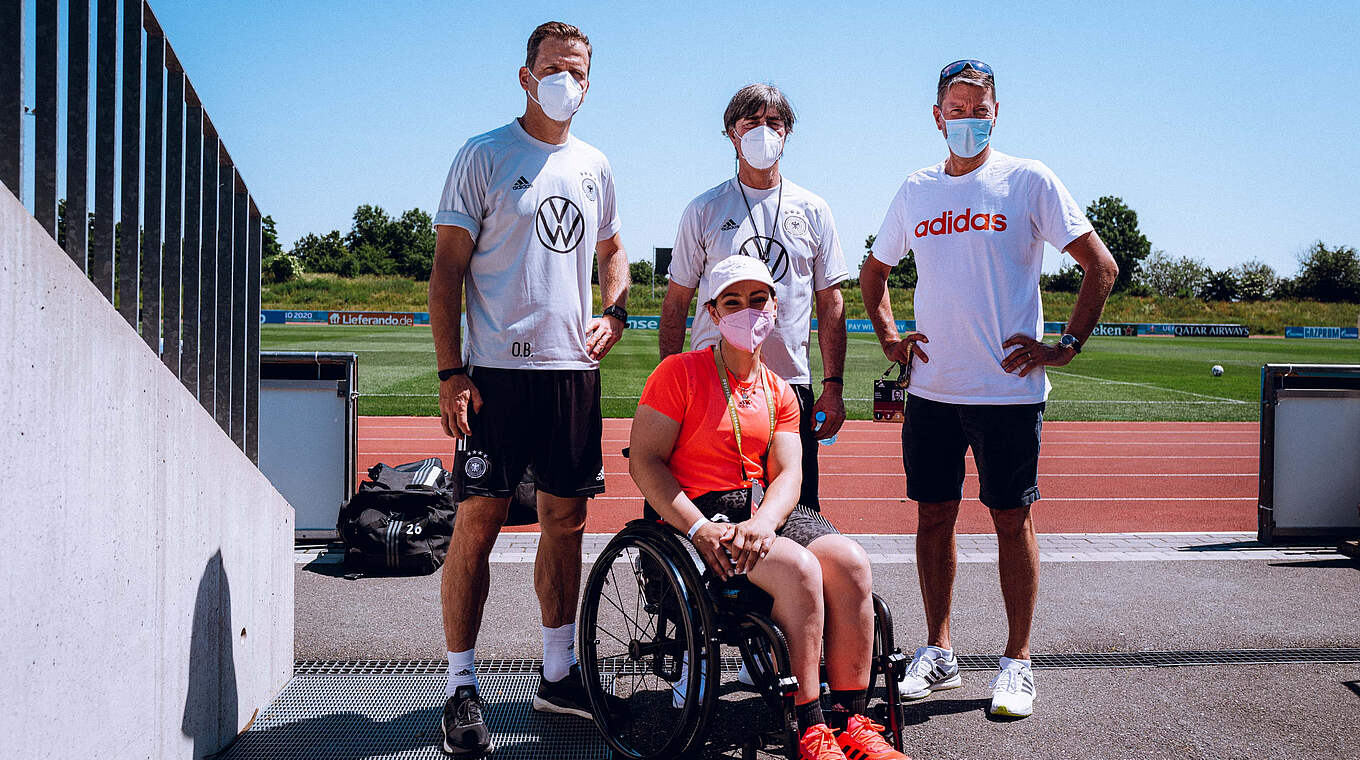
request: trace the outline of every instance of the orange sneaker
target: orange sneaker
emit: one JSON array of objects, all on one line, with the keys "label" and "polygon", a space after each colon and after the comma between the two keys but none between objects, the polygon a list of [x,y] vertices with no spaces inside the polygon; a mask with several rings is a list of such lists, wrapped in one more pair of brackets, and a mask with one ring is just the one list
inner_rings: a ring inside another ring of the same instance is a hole
[{"label": "orange sneaker", "polygon": [[847,727],[837,738],[839,746],[847,760],[911,760],[908,756],[894,749],[885,739],[882,734],[884,727],[861,715],[854,715],[849,718]]},{"label": "orange sneaker", "polygon": [[808,728],[803,735],[799,743],[799,754],[800,760],[847,760],[831,729],[826,724],[817,724]]}]

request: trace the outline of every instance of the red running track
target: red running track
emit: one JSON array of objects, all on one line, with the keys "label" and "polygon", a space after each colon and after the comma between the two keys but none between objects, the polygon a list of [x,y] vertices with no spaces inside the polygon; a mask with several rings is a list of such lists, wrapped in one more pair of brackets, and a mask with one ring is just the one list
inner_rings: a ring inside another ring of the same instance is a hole
[{"label": "red running track", "polygon": [[[1034,506],[1035,529],[1043,533],[1250,531],[1256,528],[1259,440],[1257,423],[1047,422],[1044,426],[1039,481],[1043,498]],[[906,500],[899,426],[865,421],[848,421],[834,443],[820,452],[822,511],[845,533],[915,533],[917,523],[914,505]],[[358,478],[377,462],[395,464],[438,455],[449,468],[453,463],[454,442],[444,435],[437,417],[360,417],[358,435]],[[607,493],[591,501],[587,532],[613,533],[639,514],[641,497],[627,473],[627,464],[620,452],[626,446],[631,419],[605,419],[603,442]],[[987,509],[977,500],[978,486],[974,464],[970,455],[958,530],[963,533],[987,533],[993,531]],[[534,525],[510,530],[536,530]]]}]

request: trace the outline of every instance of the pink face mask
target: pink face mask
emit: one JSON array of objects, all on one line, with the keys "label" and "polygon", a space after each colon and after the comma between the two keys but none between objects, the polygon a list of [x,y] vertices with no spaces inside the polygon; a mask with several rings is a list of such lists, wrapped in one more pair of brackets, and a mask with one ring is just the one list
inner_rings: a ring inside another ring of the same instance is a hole
[{"label": "pink face mask", "polygon": [[774,329],[775,321],[773,313],[751,308],[747,308],[721,318],[717,325],[723,338],[731,345],[743,351],[752,352],[765,341]]}]

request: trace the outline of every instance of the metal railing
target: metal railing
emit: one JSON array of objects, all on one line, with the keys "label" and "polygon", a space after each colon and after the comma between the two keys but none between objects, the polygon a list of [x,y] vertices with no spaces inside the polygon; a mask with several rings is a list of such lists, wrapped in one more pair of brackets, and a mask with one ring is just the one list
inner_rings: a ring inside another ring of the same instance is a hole
[{"label": "metal railing", "polygon": [[[109,300],[252,461],[258,461],[259,348],[261,213],[147,2],[94,0],[96,12],[91,30],[91,0],[67,0],[65,47],[60,42],[58,0],[0,0],[0,180],[23,203],[26,159],[32,155],[32,213]],[[26,107],[25,5],[34,6],[33,106]],[[58,75],[64,54],[66,75],[65,146],[59,145]],[[89,162],[89,97],[92,30],[94,51],[94,157]],[[58,215],[58,159],[64,150],[64,213]],[[31,154],[25,144],[26,118],[34,118]],[[91,215],[87,185],[92,168],[94,201]]]}]

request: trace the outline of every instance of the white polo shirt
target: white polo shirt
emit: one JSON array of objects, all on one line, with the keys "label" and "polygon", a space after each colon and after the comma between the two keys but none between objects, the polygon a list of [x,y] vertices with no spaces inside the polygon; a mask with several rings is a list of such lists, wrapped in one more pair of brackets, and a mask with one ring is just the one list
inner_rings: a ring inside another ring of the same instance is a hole
[{"label": "white polo shirt", "polygon": [[721,335],[702,304],[715,297],[708,275],[714,264],[734,254],[758,257],[770,267],[779,304],[775,331],[762,346],[761,359],[774,372],[793,384],[810,384],[808,350],[815,291],[834,286],[849,276],[831,210],[822,198],[784,178],[781,189],[758,190],[740,185],[735,177],[701,194],[691,202],[682,214],[668,277],[682,287],[697,288],[698,304],[691,332],[691,348],[696,349],[716,344]]},{"label": "white polo shirt", "polygon": [[476,242],[466,279],[467,351],[470,365],[512,369],[593,369],[599,365],[585,350],[585,328],[592,315],[591,271],[597,243],[617,235],[621,225],[616,209],[614,181],[609,163],[600,151],[571,135],[563,146],[545,143],[530,136],[517,121],[469,140],[453,161],[433,224],[464,227]]},{"label": "white polo shirt", "polygon": [[1044,402],[1051,387],[1041,367],[1023,378],[1003,370],[1000,362],[1015,348],[1002,348],[1006,339],[1018,333],[1041,340],[1044,322],[1039,287],[1045,241],[1060,250],[1093,228],[1080,207],[1056,176],[1041,161],[1011,157],[993,149],[985,164],[968,174],[956,177],[946,174],[943,163],[910,174],[893,199],[874,243],[872,256],[887,265],[896,265],[910,249],[914,254],[919,279],[914,298],[916,328],[930,339],[923,347],[931,361],[914,363],[909,393],[931,400],[959,404],[1015,404]]}]

